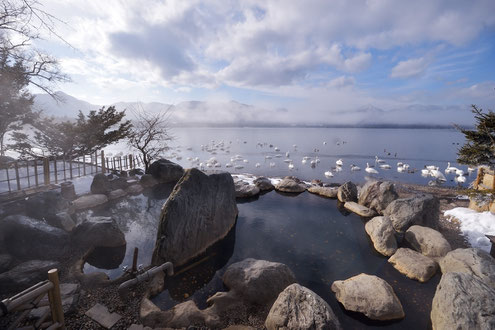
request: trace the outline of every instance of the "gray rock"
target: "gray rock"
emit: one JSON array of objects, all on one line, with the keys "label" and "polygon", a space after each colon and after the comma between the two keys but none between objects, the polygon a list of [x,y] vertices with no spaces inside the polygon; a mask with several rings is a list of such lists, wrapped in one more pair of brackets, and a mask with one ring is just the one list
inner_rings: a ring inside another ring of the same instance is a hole
[{"label": "gray rock", "polygon": [[29,197],[22,202],[23,213],[29,217],[47,221],[57,213],[69,210],[69,201],[63,197],[59,191],[54,190],[37,193]]},{"label": "gray rock", "polygon": [[61,213],[57,213],[56,216],[58,220],[58,227],[66,231],[66,232],[70,232],[74,229],[75,225],[75,224],[70,215],[66,212],[59,212]]},{"label": "gray rock", "polygon": [[389,218],[381,216],[380,217],[376,217],[367,222],[365,226],[365,230],[370,237],[373,243],[376,250],[383,255],[387,256],[391,256],[396,252],[397,248],[397,241],[395,237],[395,231]]},{"label": "gray rock", "polygon": [[259,194],[260,193],[260,189],[255,185],[250,184],[246,182],[240,181],[239,181],[235,183],[235,192],[236,198],[246,198],[253,197]]},{"label": "gray rock", "polygon": [[439,212],[439,203],[438,199],[431,195],[426,194],[402,199],[397,199],[391,202],[384,211],[384,215],[389,217],[396,231],[403,233],[412,225],[422,225],[434,228],[436,227],[436,221],[438,220]]},{"label": "gray rock", "polygon": [[111,190],[108,177],[104,174],[103,173],[99,173],[95,175],[91,184],[90,190],[92,194],[106,194]]},{"label": "gray rock", "polygon": [[118,176],[113,176],[113,178],[109,180],[108,184],[111,191],[118,190],[118,189],[125,190],[129,185],[127,181],[127,178]]},{"label": "gray rock", "polygon": [[37,259],[46,260],[51,260],[65,257],[69,251],[69,235],[63,230],[49,225],[43,222],[26,216],[18,215],[13,215],[0,220],[0,240],[3,240],[4,245],[9,253],[14,256],[23,260]]},{"label": "gray rock", "polygon": [[429,257],[436,258],[445,256],[447,253],[451,251],[451,246],[441,233],[431,228],[421,226],[417,225],[413,225],[407,230],[405,234],[405,239],[416,251],[420,252],[424,255]]},{"label": "gray rock", "polygon": [[292,284],[283,290],[271,308],[265,323],[265,327],[269,330],[288,329],[309,329],[313,330],[332,329],[341,329],[340,323],[331,308],[322,298],[312,291],[298,284]]},{"label": "gray rock", "polygon": [[237,217],[238,211],[235,198],[235,192],[233,180],[229,173],[213,174],[209,176],[195,168],[186,170],[185,174],[176,185],[162,209],[155,248],[153,254],[153,264],[160,264],[167,261],[171,261],[176,266],[182,265],[204,251],[210,246],[227,235],[234,225]]},{"label": "gray rock", "polygon": [[362,313],[371,319],[378,320],[389,320],[400,319],[405,316],[401,303],[395,294],[391,286],[385,281],[379,277],[362,273],[356,276],[350,278],[344,281],[337,281],[333,282],[331,289],[335,294],[338,301],[343,305],[346,310]]},{"label": "gray rock", "polygon": [[372,217],[378,214],[373,210],[357,203],[355,202],[345,202],[344,207],[348,210],[360,216],[365,217]]},{"label": "gray rock", "polygon": [[12,265],[13,259],[9,254],[4,253],[0,254],[0,274],[9,270],[11,265]]},{"label": "gray rock", "polygon": [[318,195],[330,198],[337,198],[338,187],[328,187],[316,186],[312,186],[307,190],[311,193],[318,194]]},{"label": "gray rock", "polygon": [[445,274],[451,272],[458,272],[470,274],[476,276],[492,289],[495,289],[495,260],[486,252],[482,250],[474,248],[469,248],[465,249],[456,249],[446,254],[444,258],[441,259],[439,263],[442,273]]},{"label": "gray rock", "polygon": [[369,181],[361,188],[358,203],[374,210],[381,215],[383,212],[390,203],[398,198],[398,194],[395,190],[395,186],[390,182],[373,181]]},{"label": "gray rock", "polygon": [[60,184],[61,188],[61,195],[64,199],[69,200],[74,200],[76,197],[75,188],[72,182],[68,181],[67,182],[63,182]]},{"label": "gray rock", "polygon": [[357,202],[357,197],[358,193],[356,185],[350,181],[343,183],[338,189],[337,196],[337,197],[339,201],[344,203],[347,202]]},{"label": "gray rock", "polygon": [[87,209],[103,204],[107,202],[108,202],[108,198],[106,195],[102,194],[88,194],[90,195],[85,195],[80,197],[73,201],[73,206],[76,211]]},{"label": "gray rock", "polygon": [[410,249],[404,248],[399,248],[394,255],[391,256],[388,261],[390,263],[400,272],[405,275],[409,278],[417,280],[421,282],[425,282],[429,280],[436,272],[438,268],[438,264],[434,260],[415,251]]},{"label": "gray rock", "polygon": [[477,277],[466,273],[449,272],[443,275],[438,285],[432,302],[431,319],[433,329],[495,329],[495,290],[484,283]]},{"label": "gray rock", "polygon": [[131,184],[126,190],[127,193],[132,195],[136,195],[141,193],[143,190],[143,186],[139,184]]},{"label": "gray rock", "polygon": [[126,195],[127,193],[122,189],[115,189],[117,190],[112,190],[108,195],[108,199],[111,200],[117,199],[122,197]]},{"label": "gray rock", "polygon": [[92,217],[85,220],[74,229],[72,233],[72,240],[74,244],[83,249],[94,247],[120,247],[126,244],[125,236],[116,223],[115,220],[109,217]]},{"label": "gray rock", "polygon": [[154,178],[151,174],[144,174],[140,179],[139,183],[144,187],[151,187],[157,184],[158,184],[158,180]]},{"label": "gray rock", "polygon": [[159,159],[151,164],[146,173],[146,174],[150,174],[161,183],[177,182],[181,178],[184,173],[184,169],[179,165],[168,160],[164,159]]},{"label": "gray rock", "polygon": [[289,177],[285,177],[282,181],[275,185],[275,189],[278,191],[292,193],[300,193],[305,191],[306,189],[306,185],[297,178],[288,176]]},{"label": "gray rock", "polygon": [[244,300],[252,304],[267,305],[271,305],[280,293],[289,285],[296,282],[295,277],[291,270],[284,264],[248,258],[242,261],[230,265],[223,276],[223,281],[226,286],[238,296]]},{"label": "gray rock", "polygon": [[255,179],[253,183],[262,191],[269,191],[274,189],[274,187],[273,185],[269,179],[265,177],[259,177]]},{"label": "gray rock", "polygon": [[31,260],[20,264],[8,271],[0,274],[0,294],[11,293],[17,293],[39,282],[47,279],[47,274],[48,270],[59,267],[59,263],[55,261],[43,260]]}]

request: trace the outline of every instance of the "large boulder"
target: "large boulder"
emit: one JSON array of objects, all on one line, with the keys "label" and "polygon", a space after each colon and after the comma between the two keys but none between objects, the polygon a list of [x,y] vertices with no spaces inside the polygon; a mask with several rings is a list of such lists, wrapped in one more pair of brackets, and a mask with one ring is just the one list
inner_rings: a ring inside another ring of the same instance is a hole
[{"label": "large boulder", "polygon": [[390,263],[400,272],[405,275],[409,278],[417,280],[420,282],[425,282],[429,280],[436,272],[438,268],[438,264],[434,260],[415,251],[407,248],[399,248],[394,255],[391,256],[388,261]]},{"label": "large boulder", "polygon": [[32,218],[34,218],[48,221],[55,216],[55,214],[59,212],[66,211],[69,209],[69,201],[63,197],[59,191],[55,190],[40,192],[28,197],[22,203],[24,214]]},{"label": "large boulder", "polygon": [[466,273],[450,272],[443,275],[438,285],[432,302],[431,319],[433,329],[495,329],[495,290],[487,285],[477,277]]},{"label": "large boulder", "polygon": [[330,198],[337,198],[338,187],[328,187],[316,186],[312,186],[307,190],[311,193],[318,194],[318,195]]},{"label": "large boulder", "polygon": [[292,193],[300,193],[305,191],[306,189],[306,184],[299,180],[298,178],[289,176],[287,177],[286,177],[277,184],[275,185],[275,189],[278,191]]},{"label": "large boulder", "polygon": [[260,190],[257,186],[253,184],[249,184],[248,182],[241,181],[237,181],[235,184],[235,190],[236,198],[248,198],[253,197],[259,195],[260,191]]},{"label": "large boulder", "polygon": [[269,191],[274,189],[274,186],[268,178],[264,177],[258,177],[252,182],[262,191]]},{"label": "large boulder", "polygon": [[298,284],[292,284],[279,294],[277,299],[271,308],[265,323],[265,327],[269,330],[288,329],[309,329],[313,330],[332,329],[341,329],[340,323],[329,305],[318,295],[309,289]]},{"label": "large boulder", "polygon": [[61,229],[49,225],[36,219],[21,215],[13,215],[0,220],[0,241],[10,254],[18,258],[25,260],[35,259],[50,260],[62,258],[68,254],[70,241],[68,233]]},{"label": "large boulder", "polygon": [[0,254],[0,273],[2,273],[10,269],[11,266],[13,262],[13,259],[11,255],[5,253],[1,253],[3,254]]},{"label": "large boulder", "polygon": [[389,217],[396,231],[403,233],[412,225],[423,225],[431,227],[435,227],[439,214],[439,201],[434,196],[427,194],[407,198],[399,199],[394,200],[388,205],[383,214]]},{"label": "large boulder", "polygon": [[114,219],[110,217],[103,217],[92,217],[87,219],[78,225],[76,227],[72,232],[72,239],[74,244],[81,249],[85,249],[93,247],[120,247],[126,244],[125,236],[118,226]]},{"label": "large boulder", "polygon": [[230,265],[223,276],[223,281],[226,286],[238,296],[247,302],[254,304],[262,305],[266,304],[271,305],[280,293],[289,285],[296,282],[293,272],[284,264],[248,258],[242,261]]},{"label": "large boulder", "polygon": [[373,181],[369,181],[361,188],[358,203],[374,210],[381,215],[383,212],[390,203],[398,198],[398,194],[395,190],[395,186],[391,182]]},{"label": "large boulder", "polygon": [[128,193],[122,189],[117,189],[109,192],[108,197],[109,200],[112,200],[120,198],[126,195]]},{"label": "large boulder", "polygon": [[166,159],[159,159],[151,164],[145,174],[150,174],[161,183],[177,182],[184,174],[184,170],[181,166]]},{"label": "large boulder", "polygon": [[144,187],[151,187],[159,183],[158,182],[151,174],[145,174],[143,175],[142,175],[139,181],[140,185],[141,185]]},{"label": "large boulder", "polygon": [[339,201],[344,203],[347,202],[357,202],[358,191],[356,185],[350,181],[348,181],[341,185],[338,189],[337,193],[337,197]]},{"label": "large boulder", "polygon": [[31,260],[20,264],[8,271],[0,274],[0,294],[19,292],[39,282],[47,279],[47,274],[48,270],[59,267],[59,263],[55,261],[43,260]]},{"label": "large boulder", "polygon": [[444,258],[441,259],[439,263],[442,273],[445,274],[451,272],[457,272],[466,273],[477,277],[490,287],[495,289],[495,260],[486,252],[482,250],[474,248],[469,248],[465,249],[456,249],[446,254]]},{"label": "large boulder", "polygon": [[170,260],[176,267],[183,264],[202,253],[210,246],[227,235],[234,225],[238,212],[235,197],[235,190],[233,180],[229,173],[207,175],[197,169],[193,168],[187,170],[182,178],[176,185],[162,209],[155,248],[153,254],[153,264],[160,264]]},{"label": "large boulder", "polygon": [[385,281],[379,277],[362,273],[343,281],[337,281],[333,282],[331,289],[335,294],[338,301],[343,305],[346,310],[362,313],[372,320],[389,320],[400,319],[405,316],[401,303],[395,294],[391,286]]},{"label": "large boulder", "polygon": [[107,194],[111,189],[109,182],[109,178],[105,174],[101,173],[97,173],[94,177],[90,187],[90,190],[92,194]]},{"label": "large boulder", "polygon": [[355,202],[345,202],[344,207],[348,210],[360,216],[365,217],[372,217],[376,215],[376,213],[374,210],[367,207],[359,204]]},{"label": "large boulder", "polygon": [[105,203],[108,202],[108,197],[104,194],[87,194],[89,195],[84,195],[78,198],[73,201],[73,206],[76,211],[92,208]]},{"label": "large boulder", "polygon": [[441,233],[431,228],[417,225],[413,225],[406,231],[405,236],[405,240],[417,251],[422,253],[423,255],[434,258],[441,257],[445,256],[447,253],[451,251],[451,246]]},{"label": "large boulder", "polygon": [[366,223],[365,229],[367,233],[370,237],[376,250],[383,255],[387,256],[391,256],[396,252],[397,248],[397,241],[395,237],[395,231],[391,222],[388,217],[379,216],[381,217],[375,217]]}]

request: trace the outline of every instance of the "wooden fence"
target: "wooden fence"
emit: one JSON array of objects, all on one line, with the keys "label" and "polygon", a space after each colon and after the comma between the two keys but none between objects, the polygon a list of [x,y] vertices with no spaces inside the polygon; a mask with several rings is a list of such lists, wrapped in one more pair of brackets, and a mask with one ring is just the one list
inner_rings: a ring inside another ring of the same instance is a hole
[{"label": "wooden fence", "polygon": [[[63,310],[60,290],[58,273],[57,269],[48,270],[48,280],[40,282],[16,295],[12,297],[5,299],[0,302],[0,316],[16,313],[20,313],[10,325],[8,329],[65,329],[64,320],[64,314]],[[43,315],[30,326],[25,326],[25,321],[32,309],[44,306],[46,305],[51,307]],[[48,301],[42,300],[48,293]],[[49,318],[51,315],[51,321]]]},{"label": "wooden fence", "polygon": [[38,187],[66,181],[81,177],[98,173],[105,173],[113,171],[120,171],[133,169],[142,166],[144,163],[142,157],[131,155],[111,157],[105,157],[104,153],[102,150],[100,153],[96,152],[92,155],[82,156],[71,159],[51,159],[45,158],[10,162],[0,170],[0,193],[8,193],[34,187]]}]

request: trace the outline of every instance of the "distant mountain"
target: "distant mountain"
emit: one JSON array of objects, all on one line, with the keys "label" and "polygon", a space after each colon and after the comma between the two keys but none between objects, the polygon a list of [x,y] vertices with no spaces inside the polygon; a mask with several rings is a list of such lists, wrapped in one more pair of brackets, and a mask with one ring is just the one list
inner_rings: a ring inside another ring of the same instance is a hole
[{"label": "distant mountain", "polygon": [[[473,119],[469,107],[428,105],[412,104],[386,110],[370,104],[356,109],[341,111],[334,109],[326,111],[319,111],[315,109],[288,109],[284,108],[272,109],[267,109],[234,101],[223,102],[201,101],[186,101],[174,105],[157,102],[144,103],[140,102],[118,102],[113,104],[119,111],[126,110],[126,116],[131,119],[135,118],[135,112],[142,110],[153,113],[170,111],[170,121],[172,125],[183,126],[281,126],[356,127],[453,127],[453,124],[472,125]],[[35,109],[43,109],[44,115],[69,118],[75,118],[80,110],[86,114],[90,111],[99,109],[102,105],[94,105],[61,92],[56,92],[61,101],[57,102],[47,95],[35,95]]]}]

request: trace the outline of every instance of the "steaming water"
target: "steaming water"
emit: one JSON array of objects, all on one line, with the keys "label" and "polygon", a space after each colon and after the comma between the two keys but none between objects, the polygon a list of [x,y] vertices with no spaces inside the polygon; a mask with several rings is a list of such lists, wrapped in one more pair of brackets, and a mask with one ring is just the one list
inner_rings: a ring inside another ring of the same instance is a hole
[{"label": "steaming water", "polygon": [[[285,263],[293,270],[299,283],[313,290],[329,303],[345,327],[354,329],[378,325],[390,328],[426,328],[429,321],[429,312],[439,274],[424,284],[408,279],[393,268],[384,257],[375,251],[364,229],[364,219],[338,208],[336,201],[305,192],[298,195],[286,195],[273,191],[260,196],[257,200],[238,204],[239,214],[235,227],[226,238],[211,248],[200,259],[204,261],[198,266],[166,281],[167,289],[155,298],[154,302],[162,308],[169,308],[187,299],[194,299],[200,308],[206,308],[206,299],[218,291],[226,290],[222,284],[221,277],[229,264],[251,257]],[[342,280],[363,272],[376,275],[386,280],[394,289],[404,307],[406,318],[398,322],[380,323],[372,322],[357,314],[347,312],[341,308],[330,289],[333,280]],[[112,277],[120,275],[119,267],[132,263],[132,251],[135,246],[140,247],[139,263],[149,264],[155,239],[159,213],[166,194],[170,192],[170,187],[158,187],[142,196],[133,197],[129,200],[115,203],[112,207],[93,212],[102,215],[113,215],[126,232],[127,248],[126,256],[117,268],[105,271]],[[110,253],[106,255],[100,251],[99,259],[117,266],[111,261],[115,256]],[[86,264],[84,271],[89,272],[103,270]]]}]

